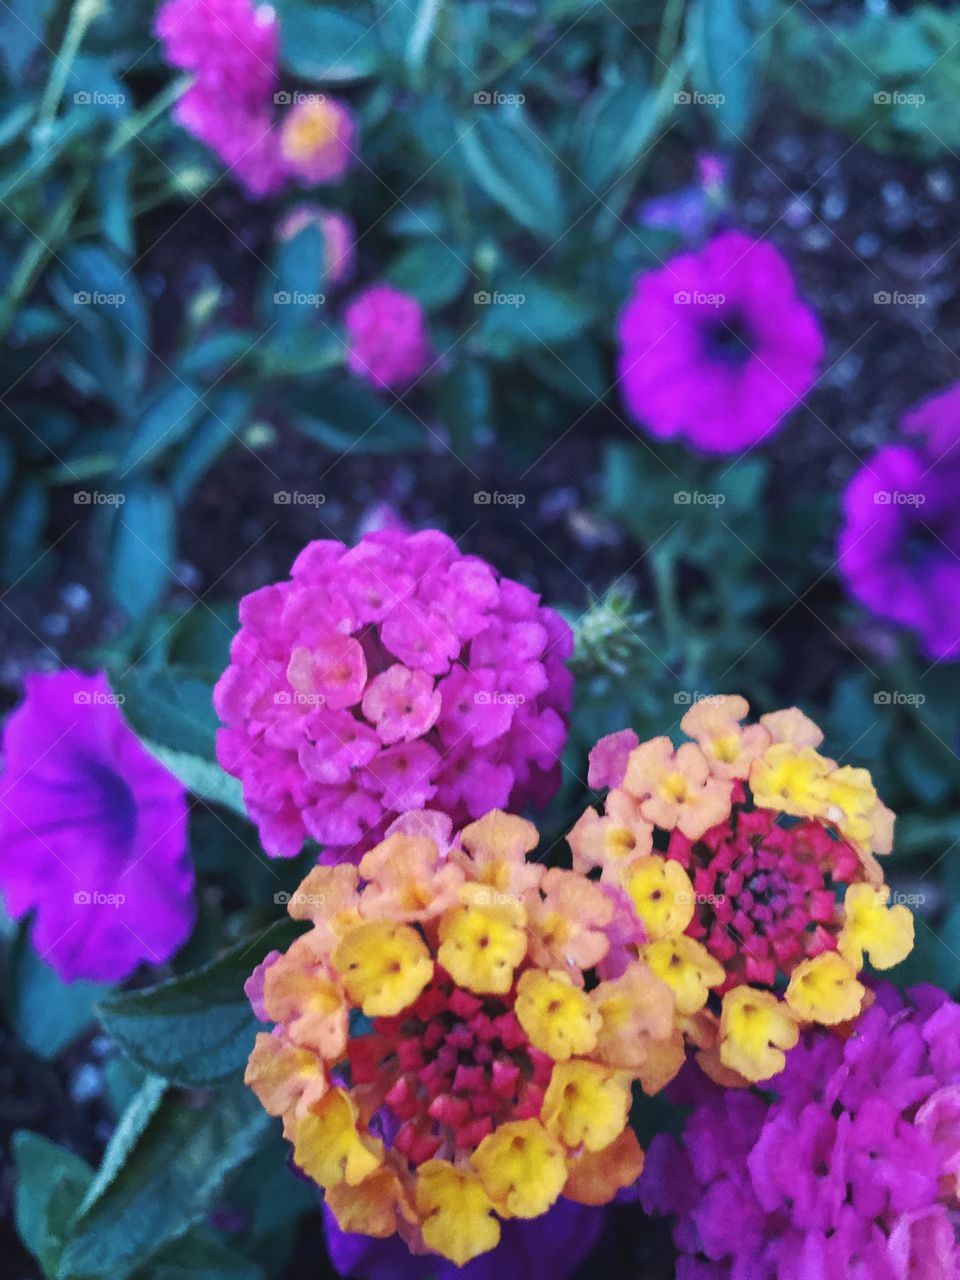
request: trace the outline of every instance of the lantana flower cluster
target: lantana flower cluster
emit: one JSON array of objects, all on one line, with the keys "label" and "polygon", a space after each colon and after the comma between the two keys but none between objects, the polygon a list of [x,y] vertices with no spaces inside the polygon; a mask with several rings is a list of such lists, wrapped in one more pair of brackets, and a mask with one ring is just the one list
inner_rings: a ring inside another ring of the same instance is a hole
[{"label": "lantana flower cluster", "polygon": [[891,851],[893,815],[879,800],[867,770],[839,764],[818,752],[824,735],[796,708],[761,716],[759,723],[745,724],[749,708],[743,697],[720,696],[696,702],[683,717],[680,728],[691,739],[676,748],[667,736],[641,743],[629,729],[604,739],[591,752],[590,785],[609,787],[603,816],[588,808],[569,835],[576,868],[600,868],[602,882],[624,892],[644,929],[638,952],[672,990],[704,1069],[726,1083],[763,1080],[776,1075],[807,1024],[837,1025],[854,1019],[865,1003],[866,989],[858,978],[866,955],[878,970],[898,964],[913,947],[913,917],[905,905],[893,904],[876,856]]},{"label": "lantana flower cluster", "polygon": [[954,1280],[960,1270],[960,1251],[954,1233],[960,1165],[960,1007],[935,987],[917,988],[906,997],[882,983],[872,1007],[858,1020],[848,1039],[824,1032],[806,1035],[765,1095],[720,1089],[702,1078],[688,1081],[685,1101],[695,1101],[681,1145],[665,1134],[652,1139],[640,1195],[648,1212],[676,1214],[677,1280],[804,1280],[843,1276],[856,1280]]},{"label": "lantana flower cluster", "polygon": [[[355,149],[355,123],[347,105],[324,94],[304,95],[291,105],[290,94],[277,92],[279,59],[279,23],[273,6],[248,0],[166,0],[158,12],[155,25],[167,62],[191,73],[194,81],[179,100],[174,113],[183,127],[213,150],[254,197],[274,194],[294,179],[306,184],[338,182],[349,168]],[[286,108],[281,123],[276,116],[278,102]]]},{"label": "lantana flower cluster", "polygon": [[639,959],[625,966],[617,978],[601,980],[616,906],[607,892],[575,871],[544,867],[526,858],[539,842],[536,828],[524,818],[494,810],[466,828],[451,848],[443,818],[409,815],[358,866],[314,867],[287,905],[291,915],[313,925],[284,955],[270,955],[247,985],[257,1011],[277,1027],[258,1036],[245,1076],[270,1114],[282,1116],[296,1165],[325,1189],[327,1206],[343,1230],[384,1238],[398,1232],[413,1253],[433,1252],[460,1265],[498,1246],[502,1220],[539,1218],[562,1198],[595,1206],[609,1201],[642,1171],[643,1153],[628,1123],[633,1083],[655,1093],[677,1072],[673,994]]},{"label": "lantana flower cluster", "polygon": [[215,689],[215,705],[226,726],[217,737],[220,765],[243,781],[245,802],[269,855],[295,856],[308,835],[324,845],[330,857],[357,856],[378,842],[398,813],[429,806],[442,810],[458,825],[495,808],[545,802],[557,788],[572,682],[564,663],[573,646],[568,625],[522,584],[499,576],[486,561],[462,554],[444,533],[385,530],[365,535],[353,549],[335,541],[313,541],[297,557],[290,580],[260,588],[240,601],[241,628],[232,644],[231,663]]}]

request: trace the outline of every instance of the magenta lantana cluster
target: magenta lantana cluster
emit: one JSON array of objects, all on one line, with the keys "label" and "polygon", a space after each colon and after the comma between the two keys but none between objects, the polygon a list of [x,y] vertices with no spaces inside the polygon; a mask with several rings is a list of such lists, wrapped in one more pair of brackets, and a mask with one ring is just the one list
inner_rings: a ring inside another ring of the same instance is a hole
[{"label": "magenta lantana cluster", "polygon": [[355,859],[379,841],[398,813],[432,806],[461,824],[492,810],[545,802],[557,787],[572,680],[564,664],[573,647],[568,625],[520,583],[501,577],[482,559],[461,554],[452,539],[434,530],[411,534],[389,530],[365,535],[353,549],[335,541],[314,541],[296,558],[290,580],[265,587],[243,598],[229,666],[216,687],[215,704],[224,725],[217,742],[221,766],[243,781],[245,802],[269,855],[295,856],[308,835],[325,847],[327,860]]},{"label": "magenta lantana cluster", "polygon": [[397,390],[408,386],[424,372],[432,357],[424,312],[417,300],[388,285],[382,284],[365,289],[349,305],[345,313],[348,346],[347,363],[350,370],[380,389]]},{"label": "magenta lantana cluster", "polygon": [[873,1006],[857,1021],[848,1039],[825,1033],[808,1034],[788,1056],[785,1070],[767,1085],[774,1097],[721,1088],[691,1074],[685,1084],[697,1105],[688,1118],[682,1144],[664,1134],[652,1140],[640,1188],[647,1212],[676,1214],[677,1280],[947,1280],[960,1274],[960,1251],[954,1233],[960,1165],[960,1006],[934,987],[917,988],[906,997],[882,983]]}]

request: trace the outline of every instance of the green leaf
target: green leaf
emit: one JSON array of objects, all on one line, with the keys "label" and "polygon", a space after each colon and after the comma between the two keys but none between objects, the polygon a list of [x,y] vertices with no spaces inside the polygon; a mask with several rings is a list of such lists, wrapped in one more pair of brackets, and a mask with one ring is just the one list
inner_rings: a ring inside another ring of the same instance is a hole
[{"label": "green leaf", "polygon": [[144,618],[158,603],[169,585],[175,553],[175,511],[170,493],[155,482],[144,479],[136,482],[127,493],[125,501],[117,510],[108,573],[108,581],[111,597],[132,619]]},{"label": "green leaf", "polygon": [[143,469],[160,453],[172,447],[188,433],[206,410],[203,400],[194,388],[177,381],[169,384],[148,406],[139,419],[120,462],[121,473]]},{"label": "green leaf", "polygon": [[10,955],[5,981],[5,999],[11,1023],[22,1041],[35,1055],[51,1061],[88,1028],[94,1020],[94,1004],[109,989],[102,985],[84,981],[65,983],[37,954],[29,940],[29,925],[21,924]]},{"label": "green leaf", "polygon": [[247,817],[241,782],[228,774],[217,764],[202,757],[179,751],[142,738],[142,745],[198,798],[208,803],[219,805],[230,810],[241,817]]},{"label": "green leaf", "polygon": [[729,142],[731,133],[738,139],[746,135],[759,102],[760,82],[769,56],[772,38],[771,31],[776,19],[777,0],[699,0],[689,14],[687,30],[693,48],[692,81],[696,90],[708,99],[703,108],[714,122],[720,140]]},{"label": "green leaf", "polygon": [[113,674],[112,682],[113,690],[124,698],[122,709],[124,716],[138,734],[156,744],[211,760],[215,760],[215,738],[219,723],[212,704],[212,684],[188,670],[175,666],[156,669],[135,666]]},{"label": "green leaf", "polygon": [[540,137],[526,121],[518,107],[477,107],[481,114],[461,136],[460,145],[470,173],[482,190],[511,215],[513,219],[539,238],[551,242],[559,239],[566,227],[561,192],[553,155]]},{"label": "green leaf", "polygon": [[147,1070],[178,1084],[198,1086],[220,1083],[241,1070],[252,1048],[258,1025],[243,989],[244,981],[270,950],[287,948],[300,930],[294,922],[284,917],[256,936],[235,945],[207,966],[150,988],[109,997],[98,1008],[105,1029],[132,1059]]},{"label": "green leaf", "polygon": [[134,1280],[264,1280],[264,1269],[224,1243],[214,1232],[203,1228],[196,1228],[159,1254],[148,1269],[138,1273]]},{"label": "green leaf", "polygon": [[281,6],[281,60],[283,67],[294,75],[309,81],[347,82],[371,76],[379,69],[383,52],[375,26],[330,7],[314,7],[301,3],[286,3]]},{"label": "green leaf", "polygon": [[273,1123],[247,1088],[225,1090],[213,1096],[202,1110],[149,1079],[125,1113],[105,1153],[103,1164],[81,1205],[59,1264],[58,1280],[122,1280],[144,1268],[164,1250],[206,1217],[229,1176],[251,1157],[269,1133]]},{"label": "green leaf", "polygon": [[379,397],[371,390],[359,385],[341,385],[309,390],[303,387],[293,388],[287,398],[292,423],[304,434],[336,452],[389,453],[423,448],[425,432],[421,424],[403,409]]},{"label": "green leaf", "polygon": [[65,1241],[69,1234],[71,1222],[91,1182],[94,1173],[82,1159],[39,1135],[21,1129],[13,1135],[12,1152],[16,1181],[14,1199],[14,1212],[17,1231],[26,1247],[38,1261],[45,1276],[54,1278]]},{"label": "green leaf", "polygon": [[[650,93],[644,85],[631,81],[617,86],[599,88],[588,101],[584,113],[578,118],[575,136],[575,169],[586,185],[598,195],[603,195],[610,183],[624,174],[633,166],[649,145],[659,125],[655,94]],[[584,191],[584,197],[591,201],[595,198]]]},{"label": "green leaf", "polygon": [[428,309],[440,308],[454,300],[462,291],[471,271],[464,258],[441,241],[431,237],[418,242],[406,249],[392,264],[387,272],[387,277],[397,288],[414,296]]},{"label": "green leaf", "polygon": [[170,488],[176,502],[182,506],[200,479],[219,456],[232,443],[237,441],[252,412],[252,403],[248,394],[228,388],[221,393],[212,393],[207,402],[208,414],[202,420],[180,450],[173,464],[170,476]]},{"label": "green leaf", "polygon": [[474,334],[482,339],[485,349],[495,358],[510,358],[520,351],[530,349],[537,351],[561,345],[580,334],[590,324],[591,312],[571,294],[549,285],[537,282],[529,276],[517,285],[517,291],[508,293],[483,293],[475,296],[488,300],[477,305],[483,307],[482,316]]}]

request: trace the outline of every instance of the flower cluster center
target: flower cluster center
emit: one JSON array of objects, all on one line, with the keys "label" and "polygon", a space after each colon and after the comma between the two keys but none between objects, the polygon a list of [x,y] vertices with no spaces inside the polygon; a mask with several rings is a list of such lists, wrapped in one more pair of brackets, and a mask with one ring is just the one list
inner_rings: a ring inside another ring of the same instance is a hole
[{"label": "flower cluster center", "polygon": [[435,1157],[452,1158],[460,1151],[471,1151],[502,1122],[538,1117],[552,1068],[552,1059],[531,1045],[514,1012],[510,998],[478,996],[459,988],[440,970],[438,975],[403,1015],[374,1019],[373,1033],[350,1042],[350,1060],[354,1084],[393,1081],[386,1092],[382,1120],[386,1131],[398,1124],[392,1146],[415,1166]]}]

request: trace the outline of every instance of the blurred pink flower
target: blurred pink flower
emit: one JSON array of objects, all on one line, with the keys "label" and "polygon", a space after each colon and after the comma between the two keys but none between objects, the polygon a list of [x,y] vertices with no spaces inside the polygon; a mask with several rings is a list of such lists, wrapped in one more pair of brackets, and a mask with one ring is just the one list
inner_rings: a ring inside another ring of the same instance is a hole
[{"label": "blurred pink flower", "polygon": [[406,387],[423,373],[430,362],[431,350],[424,312],[418,300],[387,285],[374,285],[356,296],[345,312],[348,349],[348,368],[379,388],[395,390]]},{"label": "blurred pink flower", "polygon": [[280,136],[280,150],[283,161],[290,174],[307,184],[336,182],[344,178],[353,157],[356,130],[352,114],[345,104],[323,95],[310,95],[289,108],[283,119]]}]

